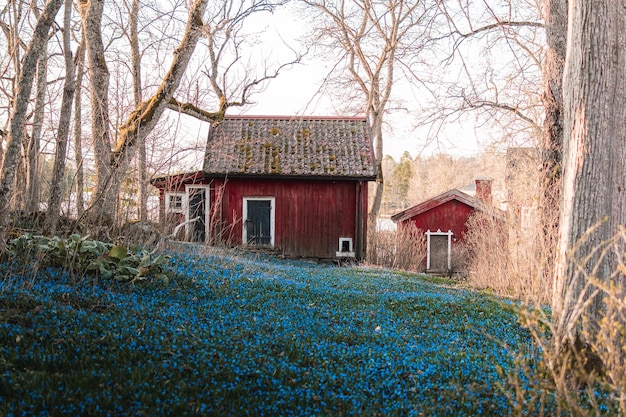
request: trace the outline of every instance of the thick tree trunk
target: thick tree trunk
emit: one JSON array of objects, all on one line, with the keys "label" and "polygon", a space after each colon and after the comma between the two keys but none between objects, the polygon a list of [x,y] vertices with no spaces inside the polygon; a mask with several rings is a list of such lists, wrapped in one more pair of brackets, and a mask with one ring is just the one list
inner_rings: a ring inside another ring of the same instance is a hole
[{"label": "thick tree trunk", "polygon": [[7,143],[0,174],[0,253],[4,252],[10,218],[10,204],[13,191],[12,187],[16,168],[19,161],[19,153],[23,143],[24,127],[28,104],[30,98],[36,65],[39,58],[44,49],[44,45],[48,39],[48,33],[54,21],[55,16],[64,0],[48,0],[40,16],[34,29],[33,35],[24,58],[22,69],[19,75],[18,87],[14,102]]},{"label": "thick tree trunk", "polygon": [[110,76],[105,59],[103,42],[101,35],[101,25],[104,0],[79,0],[82,25],[85,36],[88,62],[88,70],[90,81],[90,97],[92,118],[91,122],[92,136],[94,145],[96,176],[96,186],[91,199],[92,212],[89,221],[95,224],[109,224],[114,219],[117,201],[117,195],[109,196],[106,192],[113,173],[113,168],[111,164],[111,153],[110,124],[108,94],[109,80]]},{"label": "thick tree trunk", "polygon": [[[543,70],[544,90],[542,98],[545,109],[543,152],[543,166],[547,179],[552,183],[560,184],[563,136],[563,76],[567,44],[567,0],[543,0],[546,31],[546,41],[547,45],[545,62]],[[553,198],[551,194],[548,198]]]},{"label": "thick tree trunk", "polygon": [[544,278],[549,283],[554,277],[554,265],[558,234],[558,220],[561,196],[562,176],[563,120],[563,76],[566,52],[567,34],[567,0],[543,0],[547,47],[543,71],[544,89],[542,99],[545,111],[544,127],[542,149],[542,171],[543,187],[540,204],[541,210],[541,228],[543,247],[541,255]]},{"label": "thick tree trunk", "polygon": [[618,225],[626,225],[626,68],[624,64],[626,39],[626,10],[622,0],[570,0],[569,13],[569,30],[564,83],[564,135],[563,190],[560,226],[558,261],[556,271],[553,302],[553,312],[564,333],[571,338],[593,339],[594,329],[583,333],[580,317],[581,300],[591,303],[582,312],[593,326],[601,316],[604,308],[603,298],[587,286],[595,279],[605,284],[624,285],[624,273],[617,271],[616,255],[610,250],[603,254],[608,241],[618,230]]},{"label": "thick tree trunk", "polygon": [[[208,0],[195,0],[190,11],[184,36],[174,53],[174,58],[168,72],[154,95],[147,101],[142,103],[129,117],[125,124],[120,127],[120,133],[117,145],[112,152],[108,144],[105,151],[105,143],[108,143],[108,124],[103,124],[104,116],[94,122],[94,130],[103,133],[93,137],[99,144],[96,150],[97,167],[101,167],[97,174],[95,192],[91,199],[92,212],[90,219],[102,222],[103,219],[108,219],[107,223],[113,221],[117,199],[123,178],[136,149],[139,140],[143,140],[155,126],[180,83],[198,41],[202,34],[203,18]],[[87,43],[91,67],[99,64],[101,69],[106,67],[100,34],[100,25],[102,14],[102,0],[92,0],[83,7],[83,24],[87,33]],[[92,105],[96,102],[107,103],[105,84],[108,85],[108,72],[103,71],[91,74],[92,82]],[[101,80],[94,86],[94,77]],[[104,107],[93,113],[104,112]]]},{"label": "thick tree trunk", "polygon": [[50,234],[56,234],[57,227],[59,219],[61,202],[63,180],[65,173],[67,146],[71,117],[73,97],[75,90],[75,73],[70,41],[70,32],[72,4],[72,0],[65,0],[64,19],[63,44],[65,64],[65,78],[56,144],[55,158],[51,183],[50,194],[48,202],[47,221],[48,230]]}]

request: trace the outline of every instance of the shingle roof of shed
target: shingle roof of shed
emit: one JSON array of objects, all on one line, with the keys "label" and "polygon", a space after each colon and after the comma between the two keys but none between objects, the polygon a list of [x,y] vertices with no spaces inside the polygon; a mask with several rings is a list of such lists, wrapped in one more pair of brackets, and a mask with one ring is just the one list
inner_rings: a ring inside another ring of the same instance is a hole
[{"label": "shingle roof of shed", "polygon": [[370,128],[366,118],[283,116],[227,116],[220,124],[210,128],[204,163],[204,172],[208,174],[219,174],[263,176],[271,175],[284,176],[375,178],[376,173]]}]

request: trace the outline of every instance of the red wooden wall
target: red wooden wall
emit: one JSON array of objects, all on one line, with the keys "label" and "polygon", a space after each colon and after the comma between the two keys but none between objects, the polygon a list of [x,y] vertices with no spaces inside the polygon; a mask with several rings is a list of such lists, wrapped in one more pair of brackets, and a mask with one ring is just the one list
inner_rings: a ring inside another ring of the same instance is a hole
[{"label": "red wooden wall", "polygon": [[[241,179],[234,178],[225,182],[221,179],[213,180],[211,188],[211,208],[216,222],[226,226],[223,231],[223,238],[233,245],[242,244],[243,197],[275,197],[275,247],[288,256],[327,258],[335,258],[340,237],[352,238],[357,257],[364,257],[367,219],[367,183],[349,180]],[[357,228],[357,221],[361,223],[362,235],[359,240]],[[361,214],[356,213],[360,207]]]},{"label": "red wooden wall", "polygon": [[411,224],[425,232],[428,230],[435,232],[439,229],[443,232],[450,230],[453,232],[458,242],[463,241],[467,231],[467,227],[466,223],[469,217],[474,213],[475,209],[468,205],[453,199],[431,209],[410,218],[402,222],[404,225]]}]

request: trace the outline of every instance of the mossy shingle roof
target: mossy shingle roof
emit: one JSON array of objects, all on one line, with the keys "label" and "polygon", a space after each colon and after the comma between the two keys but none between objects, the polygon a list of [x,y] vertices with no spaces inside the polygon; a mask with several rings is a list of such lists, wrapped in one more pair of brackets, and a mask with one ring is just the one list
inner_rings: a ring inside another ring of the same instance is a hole
[{"label": "mossy shingle roof", "polygon": [[375,161],[370,128],[367,118],[283,116],[227,116],[219,125],[210,127],[203,169],[206,174],[268,176],[343,177],[374,179],[376,175]]}]

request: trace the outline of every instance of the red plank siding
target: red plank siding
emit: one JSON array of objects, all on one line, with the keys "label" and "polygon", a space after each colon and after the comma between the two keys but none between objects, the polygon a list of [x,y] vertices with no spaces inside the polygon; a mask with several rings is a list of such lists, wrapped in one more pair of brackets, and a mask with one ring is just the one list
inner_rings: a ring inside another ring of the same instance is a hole
[{"label": "red plank siding", "polygon": [[210,178],[186,174],[182,176],[159,179],[155,186],[159,186],[161,203],[161,219],[164,226],[169,225],[174,226],[185,220],[185,214],[165,214],[164,200],[166,192],[184,192],[186,185],[210,184],[209,220],[210,226],[208,242],[213,243],[218,240],[230,245],[237,246],[242,244],[243,222],[243,199],[253,197],[273,197],[275,201],[275,209],[274,248],[291,257],[335,258],[339,243],[339,238],[352,238],[353,248],[357,259],[364,259],[366,248],[368,188],[367,181],[348,179],[242,178],[229,178],[225,180],[221,177]]},{"label": "red plank siding", "polygon": [[476,209],[457,200],[453,199],[424,212],[403,221],[402,224],[411,224],[425,232],[428,230],[435,232],[438,230],[445,232],[451,230],[459,241],[463,241],[467,228],[466,222]]},{"label": "red plank siding", "polygon": [[[352,238],[355,248],[364,249],[364,242],[357,242],[357,208],[355,204],[358,194],[358,181],[340,180],[333,181],[311,180],[306,181],[285,179],[268,180],[264,179],[228,179],[224,188],[221,208],[219,202],[219,191],[213,193],[211,205],[218,211],[220,217],[230,223],[235,219],[230,236],[232,245],[242,244],[242,231],[243,199],[247,197],[275,197],[275,246],[288,256],[299,256],[323,258],[335,258],[340,237]],[[362,229],[362,236],[365,236],[367,191],[365,186],[361,189],[361,207],[363,211],[359,217]]]}]

